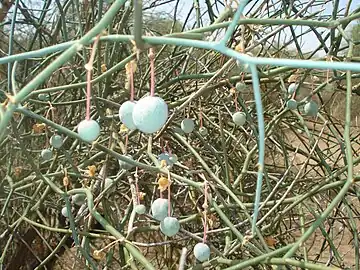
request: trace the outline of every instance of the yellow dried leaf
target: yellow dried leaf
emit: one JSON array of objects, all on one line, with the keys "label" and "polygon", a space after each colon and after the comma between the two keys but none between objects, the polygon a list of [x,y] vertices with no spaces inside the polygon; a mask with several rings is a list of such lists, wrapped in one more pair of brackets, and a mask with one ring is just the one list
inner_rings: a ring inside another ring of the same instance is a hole
[{"label": "yellow dried leaf", "polygon": [[66,175],[63,179],[63,186],[65,187],[69,186],[69,179]]},{"label": "yellow dried leaf", "polygon": [[46,125],[42,123],[43,124],[39,124],[37,123],[32,126],[32,127],[35,134],[42,133],[45,128]]},{"label": "yellow dried leaf", "polygon": [[16,177],[19,177],[22,171],[22,168],[21,167],[17,167],[14,169],[14,173]]},{"label": "yellow dried leaf", "polygon": [[93,253],[93,257],[97,260],[104,260],[106,255],[106,253],[100,250],[95,250]]},{"label": "yellow dried leaf", "polygon": [[232,87],[230,90],[230,92],[233,96],[236,92],[236,88]]},{"label": "yellow dried leaf", "polygon": [[270,236],[266,237],[264,238],[266,239],[264,239],[266,243],[269,247],[275,247],[275,246],[278,241],[274,238]]},{"label": "yellow dried leaf", "polygon": [[128,128],[124,125],[126,124],[122,124],[120,127],[120,133],[124,133],[128,132]]},{"label": "yellow dried leaf", "polygon": [[158,185],[159,185],[158,189],[162,192],[166,190],[168,188],[169,184],[169,180],[165,177],[160,177],[158,181]]},{"label": "yellow dried leaf", "polygon": [[94,165],[90,165],[92,166],[88,166],[88,173],[90,177],[94,177],[96,172],[96,166]]},{"label": "yellow dried leaf", "polygon": [[299,75],[298,74],[295,74],[291,75],[288,79],[288,83],[296,83],[298,81],[299,77]]},{"label": "yellow dried leaf", "polygon": [[235,51],[239,52],[243,52],[243,47],[241,43],[240,42],[237,46],[236,44]]},{"label": "yellow dried leaf", "polygon": [[142,192],[138,192],[138,196],[139,200],[144,200],[144,198],[146,194],[147,193]]},{"label": "yellow dried leaf", "polygon": [[160,163],[161,168],[162,167],[166,167],[167,165],[167,164],[166,160],[161,160]]},{"label": "yellow dried leaf", "polygon": [[104,62],[101,66],[101,70],[103,74],[104,73],[107,71],[107,67],[105,63]]}]

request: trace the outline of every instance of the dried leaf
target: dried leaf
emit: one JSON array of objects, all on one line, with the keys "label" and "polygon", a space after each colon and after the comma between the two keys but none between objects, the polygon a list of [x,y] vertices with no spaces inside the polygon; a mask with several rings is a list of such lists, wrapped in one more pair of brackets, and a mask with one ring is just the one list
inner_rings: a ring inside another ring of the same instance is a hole
[{"label": "dried leaf", "polygon": [[64,187],[68,187],[70,182],[68,177],[66,175],[63,179],[63,185]]},{"label": "dried leaf", "polygon": [[94,165],[90,165],[92,166],[88,166],[88,173],[90,177],[94,177],[96,172],[96,166]]},{"label": "dried leaf", "polygon": [[104,73],[107,71],[107,67],[105,63],[104,62],[101,66],[101,72]]},{"label": "dried leaf", "polygon": [[32,126],[32,127],[35,134],[37,134],[42,133],[45,128],[46,125],[43,123],[39,124],[37,123]]},{"label": "dried leaf", "polygon": [[106,256],[106,253],[100,250],[95,250],[93,253],[93,257],[97,260],[104,260]]},{"label": "dried leaf", "polygon": [[124,125],[126,124],[122,124],[120,127],[120,133],[124,133],[128,132],[128,128]]},{"label": "dried leaf", "polygon": [[14,170],[14,175],[17,177],[19,177],[22,171],[22,168],[20,167],[16,167]]},{"label": "dried leaf", "polygon": [[144,200],[144,198],[146,194],[147,193],[142,192],[138,192],[138,196],[139,200]]},{"label": "dried leaf", "polygon": [[269,247],[275,247],[275,246],[278,241],[274,238],[270,236],[266,237],[264,238],[266,239],[264,239],[266,243]]},{"label": "dried leaf", "polygon": [[160,177],[158,181],[158,185],[159,185],[158,189],[162,192],[166,190],[169,185],[169,180],[165,177]]},{"label": "dried leaf", "polygon": [[160,163],[160,167],[166,167],[167,165],[167,164],[166,160],[161,160]]}]

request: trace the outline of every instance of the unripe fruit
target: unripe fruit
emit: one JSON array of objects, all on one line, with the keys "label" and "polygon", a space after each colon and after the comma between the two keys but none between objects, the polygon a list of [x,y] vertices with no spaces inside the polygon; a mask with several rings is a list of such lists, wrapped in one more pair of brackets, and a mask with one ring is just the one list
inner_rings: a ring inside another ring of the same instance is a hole
[{"label": "unripe fruit", "polygon": [[194,248],[194,255],[197,260],[201,262],[203,262],[209,259],[210,257],[210,249],[208,245],[204,243],[197,243]]},{"label": "unripe fruit", "polygon": [[[135,166],[127,162],[123,161],[119,159],[119,165],[120,169],[129,170],[130,170]],[[126,155],[126,157],[132,160],[133,160],[132,156],[128,155]]]},{"label": "unripe fruit", "polygon": [[311,101],[305,104],[304,109],[305,114],[309,116],[317,116],[318,111],[318,107],[317,103],[311,100]]},{"label": "unripe fruit", "polygon": [[50,145],[51,145],[55,148],[60,148],[63,144],[63,140],[61,136],[56,134],[54,135],[50,138]]},{"label": "unripe fruit", "polygon": [[289,99],[286,104],[286,107],[291,110],[295,110],[297,107],[297,101],[293,99]]},{"label": "unripe fruit", "polygon": [[199,129],[199,133],[203,136],[204,136],[208,135],[208,131],[206,127],[202,127]]},{"label": "unripe fruit", "polygon": [[69,217],[66,205],[65,208],[64,206],[61,210],[61,214],[65,217],[68,218]]},{"label": "unripe fruit", "polygon": [[106,189],[113,184],[114,180],[110,178],[105,178],[104,185],[104,189]]},{"label": "unripe fruit", "polygon": [[170,237],[175,235],[179,232],[180,228],[180,224],[178,220],[176,218],[172,217],[166,217],[160,224],[160,229],[165,235]]},{"label": "unripe fruit", "polygon": [[235,124],[239,126],[243,126],[246,122],[246,114],[242,112],[237,112],[233,114],[232,119]]},{"label": "unripe fruit", "polygon": [[38,95],[38,99],[42,101],[49,101],[50,99],[50,95],[46,93],[41,93]]},{"label": "unripe fruit", "polygon": [[289,85],[288,90],[288,94],[293,94],[296,90],[298,86],[298,84],[294,83],[293,83]]},{"label": "unripe fruit", "polygon": [[172,165],[172,162],[170,160],[170,155],[167,153],[162,153],[158,156],[158,160],[161,162],[163,160],[165,160],[167,166]]},{"label": "unripe fruit", "polygon": [[136,213],[142,215],[140,214],[145,214],[146,210],[146,209],[145,205],[139,204],[137,205],[136,205],[134,209]]},{"label": "unripe fruit", "polygon": [[242,92],[245,90],[246,90],[246,84],[243,82],[238,82],[238,84],[237,82],[235,86],[237,90],[237,91]]},{"label": "unripe fruit", "polygon": [[176,154],[171,154],[169,158],[170,162],[173,164],[175,164],[178,160],[178,158]]},{"label": "unripe fruit", "polygon": [[250,68],[249,64],[243,62],[239,60],[236,61],[238,68],[239,66],[240,72],[251,72],[251,68]]},{"label": "unripe fruit", "polygon": [[164,218],[168,216],[168,201],[167,199],[159,198],[152,203],[151,207],[151,211],[154,218],[155,219],[159,221],[166,219]]},{"label": "unripe fruit", "polygon": [[127,101],[123,103],[119,109],[119,117],[122,123],[130,130],[135,130],[136,128],[136,126],[133,121],[133,111],[136,103],[132,101]]},{"label": "unripe fruit", "polygon": [[78,133],[82,140],[83,140],[90,143],[97,139],[100,134],[100,127],[98,123],[94,120],[84,120],[80,122],[77,129],[78,131]]},{"label": "unripe fruit", "polygon": [[193,120],[191,119],[185,118],[187,119],[184,119],[181,123],[181,129],[186,133],[190,133],[194,130],[195,126],[195,124]]},{"label": "unripe fruit", "polygon": [[133,109],[133,121],[135,125],[141,132],[149,134],[159,131],[165,124],[168,117],[168,107],[164,100],[159,97],[152,96],[148,96],[139,100],[136,104]]},{"label": "unripe fruit", "polygon": [[43,160],[47,161],[51,159],[52,157],[52,151],[49,149],[43,149],[41,152],[41,156]]},{"label": "unripe fruit", "polygon": [[85,203],[86,195],[84,194],[75,194],[72,198],[72,202],[77,205],[80,206],[84,204]]}]

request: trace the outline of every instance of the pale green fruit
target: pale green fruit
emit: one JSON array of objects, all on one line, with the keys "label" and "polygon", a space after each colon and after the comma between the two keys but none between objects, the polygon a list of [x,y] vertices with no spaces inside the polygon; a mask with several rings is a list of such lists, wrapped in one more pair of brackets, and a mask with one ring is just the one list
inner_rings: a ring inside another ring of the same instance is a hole
[{"label": "pale green fruit", "polygon": [[208,135],[208,131],[206,127],[202,127],[199,129],[199,133],[203,136],[204,136]]},{"label": "pale green fruit", "polygon": [[63,140],[61,136],[56,134],[54,135],[50,138],[50,145],[51,145],[55,148],[60,148],[63,144]]},{"label": "pale green fruit", "polygon": [[61,214],[65,217],[68,218],[69,217],[66,205],[65,208],[64,206],[61,210]]},{"label": "pale green fruit", "polygon": [[152,203],[151,207],[151,211],[154,218],[155,219],[159,221],[166,219],[164,218],[168,216],[168,201],[167,199],[159,198]]},{"label": "pale green fruit", "polygon": [[145,205],[139,204],[137,205],[136,205],[134,209],[136,213],[142,215],[140,214],[145,214],[146,210],[146,209]]},{"label": "pale green fruit", "polygon": [[86,195],[84,194],[77,194],[72,197],[72,202],[77,205],[79,206],[83,205],[86,201]]},{"label": "pale green fruit", "polygon": [[318,110],[318,106],[316,102],[311,100],[311,101],[305,104],[304,109],[305,114],[309,116],[317,116]]},{"label": "pale green fruit", "polygon": [[241,92],[245,91],[247,87],[245,83],[243,82],[238,82],[238,84],[237,82],[235,86],[237,90],[237,91]]},{"label": "pale green fruit", "polygon": [[49,149],[45,149],[41,151],[41,156],[43,160],[47,161],[51,159],[52,157],[52,151]]},{"label": "pale green fruit", "polygon": [[235,124],[239,126],[243,126],[246,122],[246,114],[242,112],[237,112],[233,114],[232,119]]},{"label": "pale green fruit", "polygon": [[176,218],[172,217],[166,217],[160,224],[160,229],[165,235],[170,237],[175,235],[179,232],[180,228],[180,224],[178,220]]},{"label": "pale green fruit", "polygon": [[190,133],[194,130],[195,126],[195,124],[193,120],[191,119],[184,119],[181,123],[181,129],[186,133]]},{"label": "pale green fruit", "polygon": [[210,257],[210,249],[208,245],[204,243],[197,243],[194,248],[194,255],[197,260],[201,262],[203,262],[209,259]]},{"label": "pale green fruit", "polygon": [[291,110],[295,110],[297,107],[297,101],[293,99],[291,99],[287,101],[286,106],[287,108]]}]

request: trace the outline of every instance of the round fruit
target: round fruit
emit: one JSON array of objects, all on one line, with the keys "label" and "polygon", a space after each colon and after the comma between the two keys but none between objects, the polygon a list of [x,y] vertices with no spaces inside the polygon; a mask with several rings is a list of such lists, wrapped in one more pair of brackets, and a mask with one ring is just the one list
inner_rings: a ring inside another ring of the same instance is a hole
[{"label": "round fruit", "polygon": [[[123,161],[119,159],[119,163],[120,169],[129,170],[130,170],[135,166],[127,162]],[[124,155],[128,158],[132,160],[133,160],[132,156],[128,155]]]},{"label": "round fruit", "polygon": [[178,220],[176,218],[172,217],[166,217],[160,224],[160,229],[165,235],[170,237],[175,235],[179,232],[180,228],[180,224]]},{"label": "round fruit", "polygon": [[166,219],[164,218],[168,216],[168,201],[167,199],[159,198],[152,203],[151,207],[151,211],[154,218],[155,219],[159,221]]},{"label": "round fruit", "polygon": [[232,119],[235,124],[239,126],[243,126],[246,122],[246,114],[242,112],[237,112],[233,114]]},{"label": "round fruit", "polygon": [[52,151],[49,149],[45,149],[41,151],[41,156],[43,160],[47,161],[51,159],[52,157]]},{"label": "round fruit", "polygon": [[194,130],[195,126],[195,124],[193,120],[191,119],[185,118],[187,119],[184,119],[181,123],[181,129],[186,133],[190,133]]},{"label": "round fruit", "polygon": [[83,140],[90,143],[97,139],[97,138],[100,134],[100,127],[98,123],[94,120],[84,120],[80,122],[77,129],[78,129],[78,133],[82,140]]},{"label": "round fruit", "polygon": [[158,160],[161,162],[163,160],[165,160],[167,166],[170,165],[172,165],[172,162],[170,160],[170,156],[169,154],[165,152],[166,153],[162,153],[158,156]]},{"label": "round fruit", "polygon": [[293,83],[289,85],[288,90],[288,94],[293,94],[296,90],[298,86],[297,84]]},{"label": "round fruit", "polygon": [[112,185],[114,181],[113,179],[109,178],[105,178],[104,185],[104,189],[106,189]]},{"label": "round fruit", "polygon": [[134,209],[136,213],[142,215],[140,214],[145,214],[146,210],[146,209],[145,205],[139,204],[137,205],[136,205]]},{"label": "round fruit", "polygon": [[316,116],[318,112],[318,107],[317,103],[311,100],[311,101],[305,104],[304,109],[305,114],[309,116]]},{"label": "round fruit", "polygon": [[63,144],[63,140],[61,136],[59,135],[53,135],[50,139],[50,145],[51,145],[55,148],[60,148]]},{"label": "round fruit", "polygon": [[240,69],[240,72],[251,72],[251,70],[249,64],[242,62],[239,60],[237,60],[237,65]]},{"label": "round fruit", "polygon": [[175,164],[178,160],[178,158],[176,154],[170,154],[170,155],[169,159],[172,164]]},{"label": "round fruit", "polygon": [[237,82],[235,86],[237,90],[237,91],[241,92],[245,90],[246,90],[246,84],[243,82],[238,82],[238,84]]},{"label": "round fruit", "polygon": [[77,205],[80,206],[84,204],[85,203],[86,195],[84,194],[77,194],[72,197],[72,202]]},{"label": "round fruit", "polygon": [[203,136],[204,136],[208,135],[208,131],[206,127],[202,127],[199,129],[199,133]]},{"label": "round fruit", "polygon": [[203,262],[209,259],[210,255],[210,249],[208,245],[204,243],[197,243],[194,248],[194,254],[195,258],[201,262]]},{"label": "round fruit", "polygon": [[65,208],[64,206],[61,210],[61,214],[65,217],[68,218],[69,217],[66,205]]},{"label": "round fruit", "polygon": [[297,101],[293,99],[289,99],[286,104],[286,107],[291,110],[295,110],[297,107]]},{"label": "round fruit", "polygon": [[132,101],[125,101],[121,106],[119,110],[119,117],[121,121],[127,128],[131,130],[135,130],[136,128],[136,126],[133,121],[133,110],[135,106],[136,103]]},{"label": "round fruit", "polygon": [[149,134],[159,131],[165,124],[168,117],[168,107],[164,100],[159,97],[152,96],[148,96],[139,100],[135,105],[133,109],[133,121],[135,125],[141,132]]},{"label": "round fruit", "polygon": [[38,99],[42,101],[49,101],[50,99],[50,95],[46,93],[41,93],[38,95]]}]

